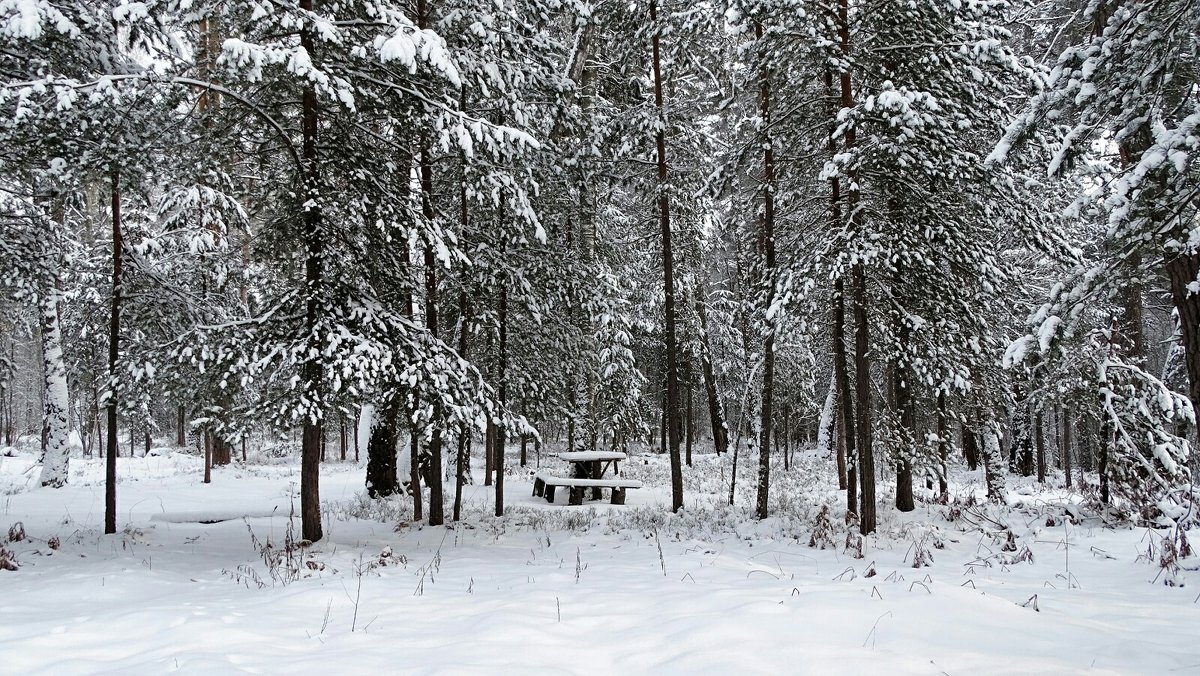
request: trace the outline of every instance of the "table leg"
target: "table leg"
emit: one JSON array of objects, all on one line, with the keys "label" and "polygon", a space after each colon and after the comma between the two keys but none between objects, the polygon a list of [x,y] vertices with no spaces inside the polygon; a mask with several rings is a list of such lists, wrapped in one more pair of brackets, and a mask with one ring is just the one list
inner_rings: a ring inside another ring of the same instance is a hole
[{"label": "table leg", "polygon": [[[599,480],[602,474],[602,467],[600,461],[594,461],[591,463],[591,478]],[[599,487],[592,487],[592,499],[597,500],[602,499],[602,489]]]}]

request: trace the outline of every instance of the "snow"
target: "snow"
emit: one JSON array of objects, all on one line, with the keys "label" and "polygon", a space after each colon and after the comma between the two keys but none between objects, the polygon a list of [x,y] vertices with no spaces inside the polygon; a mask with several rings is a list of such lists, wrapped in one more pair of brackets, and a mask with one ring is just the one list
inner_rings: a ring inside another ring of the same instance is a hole
[{"label": "snow", "polygon": [[[947,508],[924,501],[908,516],[881,509],[880,536],[868,536],[863,560],[841,550],[808,548],[812,508],[839,500],[829,463],[803,451],[777,488],[796,491],[807,508],[754,522],[747,503],[731,509],[715,496],[731,458],[700,454],[684,476],[690,491],[684,516],[670,516],[665,457],[634,454],[628,466],[647,481],[625,506],[554,506],[530,495],[529,471],[515,468],[507,480],[510,517],[490,518],[490,495],[483,486],[467,487],[465,524],[433,528],[411,524],[405,500],[372,502],[361,497],[362,467],[332,462],[322,468],[327,538],[295,554],[296,576],[265,565],[260,546],[269,540],[281,552],[298,483],[296,465],[235,465],[214,470],[214,483],[202,485],[200,458],[170,451],[159,457],[120,458],[119,533],[99,535],[103,504],[102,461],[90,457],[71,463],[71,483],[59,491],[30,490],[34,454],[0,457],[0,487],[5,521],[23,522],[28,539],[7,545],[18,555],[19,571],[0,571],[0,648],[6,673],[394,673],[574,673],[1113,674],[1188,673],[1200,663],[1194,639],[1200,628],[1194,589],[1151,584],[1160,569],[1141,558],[1158,535],[1143,529],[1105,529],[1097,522],[1045,524],[1078,497],[1059,488],[1009,483],[1014,508],[992,514],[1007,521],[1032,562],[1001,550],[1003,538],[971,525],[967,517],[946,521]],[[957,495],[982,494],[978,473],[952,476]],[[918,550],[928,566],[912,568]]]}]

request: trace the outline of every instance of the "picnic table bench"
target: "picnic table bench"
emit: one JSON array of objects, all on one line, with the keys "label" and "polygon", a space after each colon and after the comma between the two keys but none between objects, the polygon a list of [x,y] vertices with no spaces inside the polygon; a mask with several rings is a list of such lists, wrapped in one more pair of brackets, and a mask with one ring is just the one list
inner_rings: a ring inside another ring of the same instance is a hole
[{"label": "picnic table bench", "polygon": [[[567,477],[559,476],[544,470],[534,476],[533,496],[545,497],[548,502],[553,502],[556,487],[567,487],[570,491],[568,505],[581,505],[587,488],[592,488],[592,499],[600,499],[604,488],[611,489],[611,503],[617,505],[625,504],[626,490],[640,488],[642,484],[639,480],[625,479],[618,476],[618,462],[628,458],[625,453],[602,451],[561,452],[558,457],[572,464],[571,476]],[[613,477],[607,479],[603,476],[611,468]]]}]

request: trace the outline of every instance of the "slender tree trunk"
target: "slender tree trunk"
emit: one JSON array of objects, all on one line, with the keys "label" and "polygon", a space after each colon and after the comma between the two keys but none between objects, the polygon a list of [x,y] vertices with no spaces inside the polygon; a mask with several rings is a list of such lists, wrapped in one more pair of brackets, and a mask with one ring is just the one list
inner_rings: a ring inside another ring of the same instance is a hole
[{"label": "slender tree trunk", "polygon": [[967,462],[969,471],[974,471],[978,469],[979,461],[979,446],[977,433],[967,425],[963,425],[961,430],[962,434],[962,445],[964,458]]},{"label": "slender tree trunk", "polygon": [[[776,265],[774,241],[774,164],[773,141],[769,133],[771,108],[770,71],[765,61],[760,65],[759,80],[759,111],[764,131],[763,186],[764,211],[759,236],[759,248],[764,258],[764,315],[773,301],[775,269]],[[771,437],[773,418],[773,395],[775,356],[774,351],[775,336],[773,322],[767,317],[767,334],[764,346],[764,364],[761,402],[760,439],[756,513],[757,518],[762,519],[768,517]],[[763,30],[761,23],[755,22],[756,40],[762,40]]]},{"label": "slender tree trunk", "polygon": [[1045,484],[1046,480],[1046,452],[1043,423],[1043,413],[1039,410],[1035,416],[1035,422],[1034,429],[1036,449],[1036,458],[1037,480],[1039,484]]},{"label": "slender tree trunk", "polygon": [[681,433],[679,417],[680,407],[676,338],[674,274],[669,202],[668,168],[665,139],[666,123],[661,66],[660,42],[661,28],[658,24],[657,9],[657,0],[650,0],[650,18],[652,25],[652,63],[655,104],[659,122],[656,133],[656,144],[659,216],[662,244],[662,256],[664,280],[665,347],[666,353],[667,404],[666,411],[671,471],[672,499],[672,512],[678,512],[683,506],[682,464],[680,454],[680,439]]},{"label": "slender tree trunk", "polygon": [[212,475],[213,460],[212,435],[206,427],[203,434],[204,466],[203,483],[207,484],[211,483]]},{"label": "slender tree trunk", "polygon": [[344,463],[346,461],[347,451],[347,425],[344,415],[339,417],[339,441],[340,461]]},{"label": "slender tree trunk", "polygon": [[58,277],[57,272],[54,279],[49,283],[40,304],[44,394],[43,427],[46,432],[40,479],[41,486],[58,488],[64,486],[68,480],[70,444],[69,435],[69,409],[70,401],[66,368],[61,341]]},{"label": "slender tree trunk", "polygon": [[181,403],[177,409],[176,447],[182,447],[186,445],[185,423],[186,413],[185,408]]},{"label": "slender tree trunk", "polygon": [[939,495],[943,503],[948,503],[949,499],[948,492],[948,468],[947,464],[948,452],[948,417],[946,403],[945,390],[938,391],[937,404],[938,409],[937,418],[938,454],[940,470],[938,480],[938,487]]},{"label": "slender tree trunk", "polygon": [[423,505],[420,469],[421,457],[420,458],[419,429],[414,421],[410,427],[409,447],[410,459],[410,488],[412,492],[414,511],[414,521],[423,521]]},{"label": "slender tree trunk", "polygon": [[700,336],[702,351],[700,356],[702,372],[708,405],[711,431],[713,436],[715,452],[719,455],[728,451],[729,437],[729,432],[717,386],[714,370],[709,336],[706,305],[704,301],[697,296],[695,305],[700,327]]},{"label": "slender tree trunk", "polygon": [[[499,298],[497,314],[498,328],[498,358],[499,382],[498,390],[499,402],[502,408],[506,407],[507,399],[507,286],[502,284],[499,293]],[[508,431],[498,425],[495,440],[495,467],[496,471],[495,486],[495,516],[499,517],[504,515],[504,472],[505,456],[504,449]],[[505,254],[505,248],[502,241],[500,252],[502,259]],[[503,199],[501,203],[503,210]]]},{"label": "slender tree trunk", "polygon": [[[833,341],[834,365],[838,400],[839,428],[844,433],[841,440],[845,445],[846,468],[847,512],[858,514],[857,437],[854,412],[854,404],[851,394],[847,353],[845,343],[845,322],[844,281],[840,276],[835,279]],[[840,220],[835,201],[834,218]],[[834,178],[834,195],[837,199],[837,184]]]},{"label": "slender tree trunk", "polygon": [[[308,356],[303,366],[302,381],[309,407],[304,413],[302,428],[301,471],[301,509],[302,537],[312,542],[320,540],[323,534],[320,509],[319,480],[321,449],[321,427],[324,374],[320,356],[322,345],[318,335],[323,281],[324,236],[321,209],[320,170],[317,146],[319,123],[319,105],[314,87],[310,85],[303,90],[301,115],[303,174],[303,185],[307,199],[304,207],[305,285],[306,310],[304,327],[306,334]],[[315,61],[316,41],[311,29],[305,28],[300,33],[301,46]],[[313,12],[313,0],[300,0],[301,10]]]},{"label": "slender tree trunk", "polygon": [[686,413],[685,438],[685,462],[688,467],[692,466],[692,458],[693,442],[695,427],[693,404],[693,389],[690,377],[691,371],[689,366],[689,378],[687,382],[686,393],[686,402],[685,409]]},{"label": "slender tree trunk", "polygon": [[1070,418],[1070,409],[1064,405],[1060,410],[1059,418],[1063,427],[1062,436],[1062,447],[1061,451],[1064,474],[1065,474],[1065,484],[1067,488],[1072,488],[1071,456],[1073,443],[1072,436],[1072,422]]},{"label": "slender tree trunk", "polygon": [[[461,521],[462,494],[466,476],[469,466],[469,453],[471,432],[469,427],[464,426],[460,438],[455,470],[455,491],[452,512],[453,521]],[[460,330],[458,348],[459,355],[464,359],[468,359],[469,340],[469,320],[470,310],[469,301],[466,291],[461,291],[459,299]],[[460,194],[463,224],[467,223],[467,205],[464,181],[462,194]]]},{"label": "slender tree trunk", "polygon": [[[123,243],[121,223],[121,197],[118,171],[114,168],[112,174],[111,198],[112,210],[112,245],[113,249],[112,270],[113,271],[109,329],[109,342],[108,369],[110,378],[116,377],[119,352],[118,345],[120,330],[121,288],[123,253]],[[116,389],[110,385],[111,390],[107,400],[106,478],[105,483],[105,534],[116,533],[116,476],[118,403]]]},{"label": "slender tree trunk", "polygon": [[[430,432],[429,455],[429,474],[430,500],[428,520],[430,526],[442,525],[444,521],[443,486],[442,477],[442,432],[438,423],[443,419],[440,403],[435,401],[433,407],[433,423]],[[437,286],[437,262],[432,247],[427,246],[424,253],[425,273],[425,303],[426,327],[432,337],[436,338],[438,333]],[[421,176],[426,217],[433,220],[432,198],[432,168],[429,162],[427,151],[422,150]]]},{"label": "slender tree trunk", "polygon": [[875,475],[871,424],[870,381],[870,372],[865,272],[860,262],[853,267],[855,343],[855,364],[856,380],[855,385],[857,416],[857,442],[859,454],[858,466],[861,495],[860,518],[860,532],[865,535],[876,530]]},{"label": "slender tree trunk", "polygon": [[[912,396],[908,386],[906,371],[902,365],[894,364],[891,370],[893,381],[895,403],[900,415],[900,428],[904,433],[906,442],[896,466],[896,508],[903,513],[915,510],[912,467],[909,455],[912,451],[911,444],[915,443],[915,413],[912,402]],[[901,330],[902,335],[908,332]]]}]

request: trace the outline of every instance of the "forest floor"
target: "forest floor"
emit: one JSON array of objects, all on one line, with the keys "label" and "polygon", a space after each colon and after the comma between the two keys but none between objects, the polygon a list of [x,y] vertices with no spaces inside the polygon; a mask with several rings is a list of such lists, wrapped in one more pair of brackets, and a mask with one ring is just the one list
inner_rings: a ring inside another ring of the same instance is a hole
[{"label": "forest floor", "polygon": [[[753,466],[740,464],[737,505],[727,507],[730,458],[701,454],[685,473],[688,501],[683,515],[669,514],[669,468],[663,456],[638,455],[625,464],[624,473],[647,482],[621,508],[602,503],[573,508],[531,497],[530,473],[510,459],[508,516],[491,518],[490,488],[468,487],[464,522],[443,527],[413,525],[408,499],[369,501],[362,496],[363,468],[352,463],[330,463],[321,468],[326,538],[308,548],[288,547],[299,479],[297,464],[275,461],[218,468],[210,485],[202,485],[200,458],[182,453],[119,459],[119,533],[102,536],[103,468],[99,460],[73,458],[68,488],[37,489],[33,453],[0,448],[0,540],[15,556],[19,569],[0,573],[0,673],[163,673],[466,673],[1075,674],[1200,674],[1200,573],[1182,569],[1169,587],[1157,562],[1163,533],[1104,525],[1096,518],[1063,519],[1064,505],[1080,499],[1068,491],[1013,479],[1007,508],[970,506],[968,497],[981,491],[978,473],[958,472],[952,485],[960,505],[921,504],[909,515],[882,507],[879,533],[866,538],[861,559],[846,550],[847,531],[830,461],[800,452],[789,471],[775,467],[772,518],[751,520]],[[19,523],[27,537],[4,544],[5,530]]]}]

